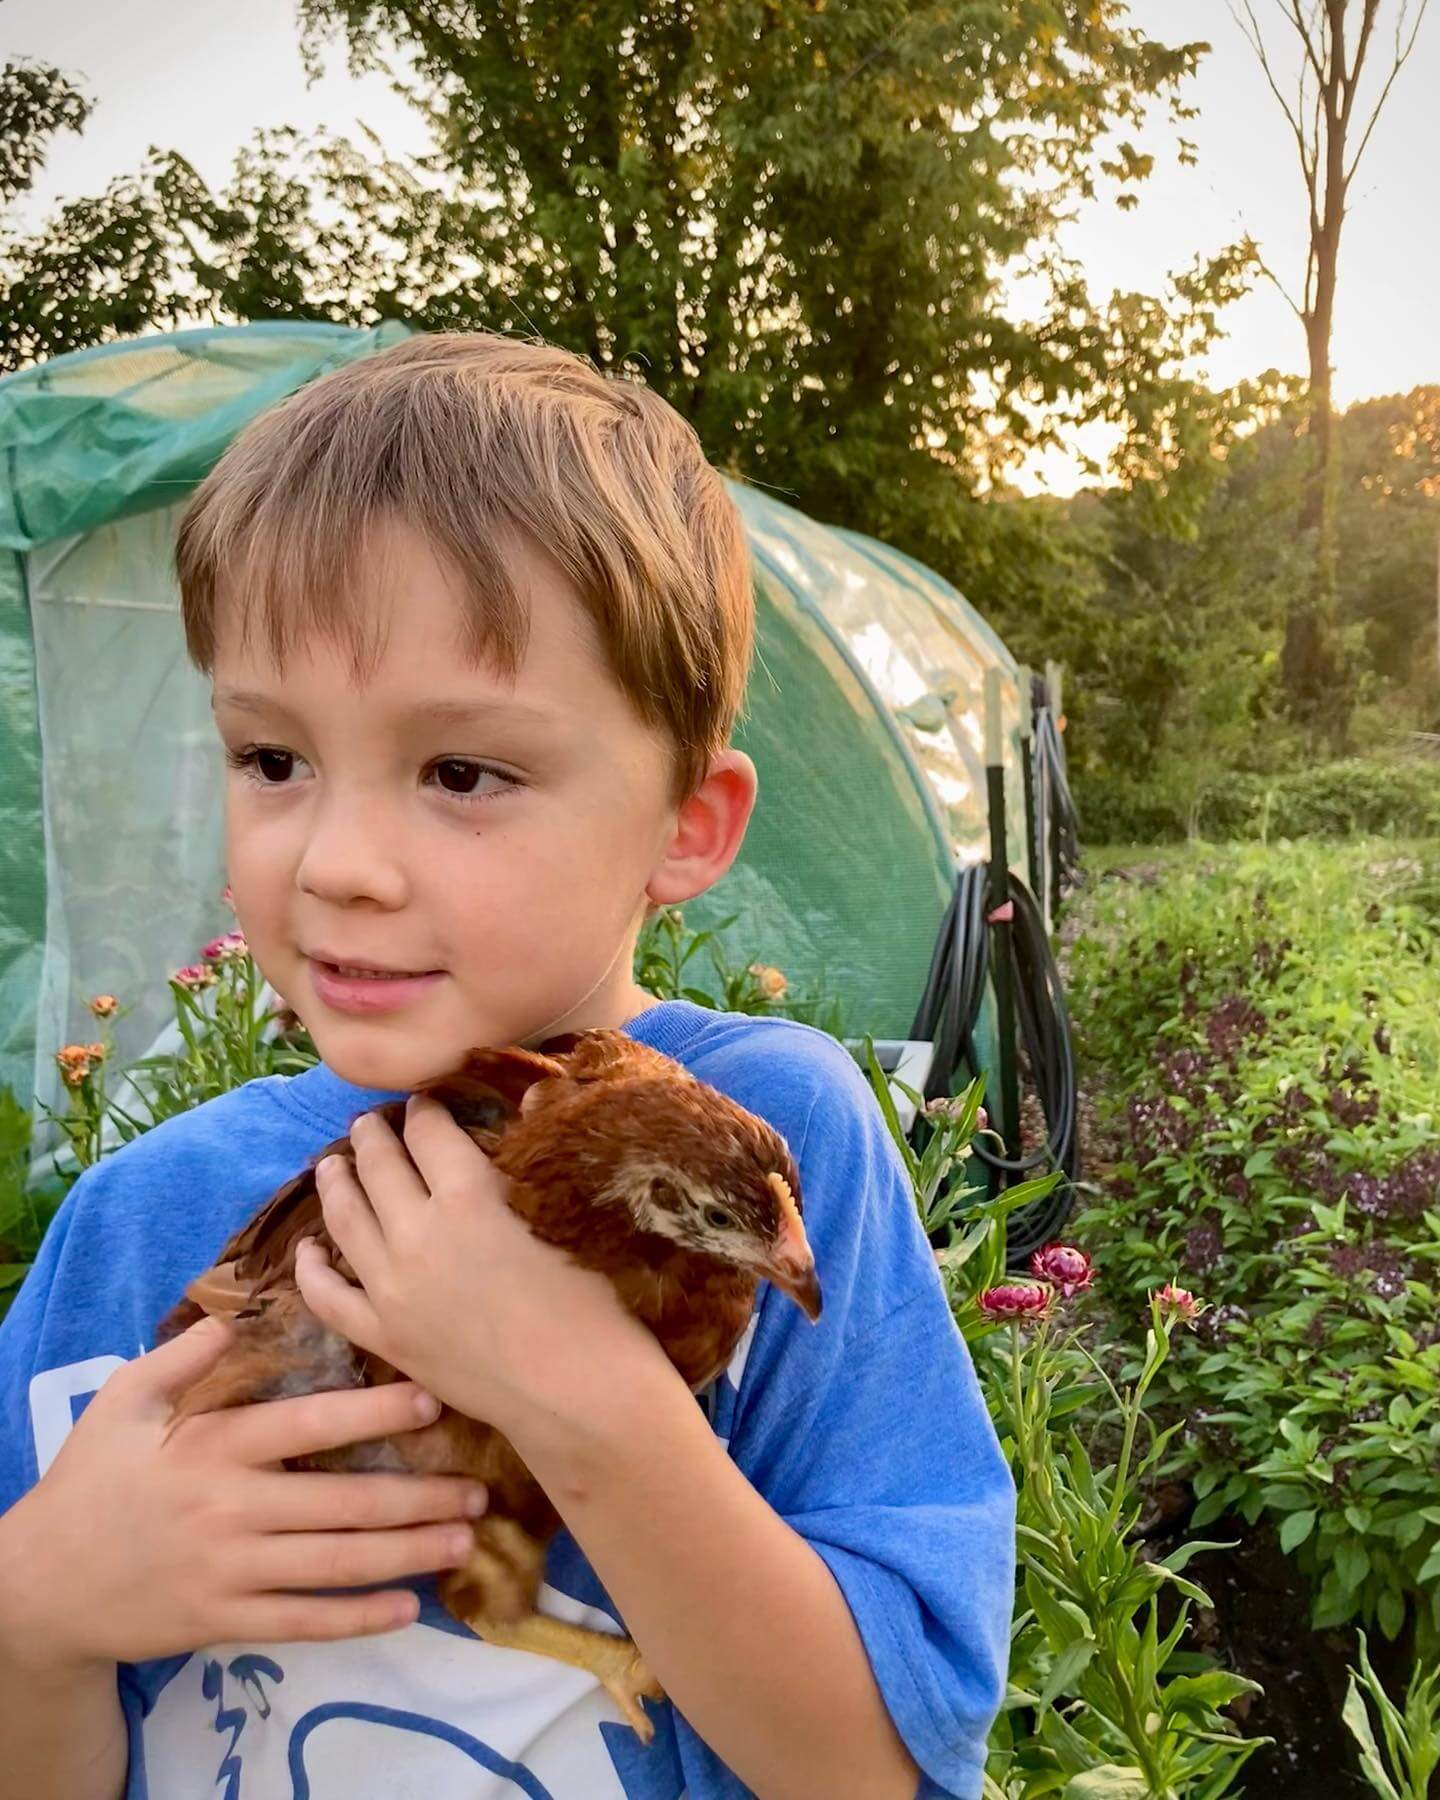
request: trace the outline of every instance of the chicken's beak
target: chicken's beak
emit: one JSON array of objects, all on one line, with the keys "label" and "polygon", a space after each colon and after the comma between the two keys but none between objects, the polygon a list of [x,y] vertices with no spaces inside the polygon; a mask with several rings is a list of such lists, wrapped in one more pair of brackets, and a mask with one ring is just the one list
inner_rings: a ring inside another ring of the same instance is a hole
[{"label": "chicken's beak", "polygon": [[822,1308],[822,1295],[814,1263],[807,1244],[803,1260],[798,1257],[777,1258],[772,1265],[771,1279],[774,1285],[795,1300],[813,1323],[819,1320]]}]

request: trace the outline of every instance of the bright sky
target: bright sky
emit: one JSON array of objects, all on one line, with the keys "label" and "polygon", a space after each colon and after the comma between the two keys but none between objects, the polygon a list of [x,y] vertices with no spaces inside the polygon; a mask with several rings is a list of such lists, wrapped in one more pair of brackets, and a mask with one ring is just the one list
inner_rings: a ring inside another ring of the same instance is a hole
[{"label": "bright sky", "polygon": [[[83,137],[59,139],[24,217],[35,220],[57,199],[99,190],[114,174],[135,169],[151,143],[181,151],[213,185],[225,181],[235,149],[263,124],[348,130],[361,118],[395,150],[421,148],[421,125],[379,77],[356,82],[334,54],[322,82],[307,89],[298,58],[293,0],[187,0],[0,0],[0,56],[31,55],[76,73],[98,103]],[[1121,212],[1106,195],[1087,207],[1069,230],[1068,247],[1083,261],[1093,288],[1155,288],[1169,271],[1249,230],[1269,261],[1297,293],[1304,266],[1304,204],[1294,142],[1223,0],[1132,0],[1135,20],[1166,41],[1207,37],[1214,46],[1189,94],[1200,113],[1184,130],[1198,145],[1199,167],[1179,167],[1170,130],[1157,123],[1138,141],[1158,158],[1135,211]],[[1343,402],[1440,380],[1440,211],[1435,204],[1434,114],[1440,83],[1440,10],[1436,5],[1372,140],[1355,187],[1343,244],[1334,346],[1338,398]],[[1227,337],[1210,360],[1211,378],[1227,383],[1270,367],[1299,372],[1305,364],[1300,324],[1275,289],[1264,283],[1226,315]],[[1255,7],[1282,57],[1290,55],[1275,0],[1255,0]],[[1044,471],[1060,492],[1074,483],[1062,459]],[[1382,0],[1385,19],[1392,19],[1397,0]]]}]

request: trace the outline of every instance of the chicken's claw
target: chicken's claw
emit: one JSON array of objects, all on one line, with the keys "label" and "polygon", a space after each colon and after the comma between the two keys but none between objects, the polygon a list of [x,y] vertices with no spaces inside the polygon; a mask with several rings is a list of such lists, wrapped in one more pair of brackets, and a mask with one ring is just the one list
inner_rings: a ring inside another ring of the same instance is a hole
[{"label": "chicken's claw", "polygon": [[530,1651],[590,1671],[600,1682],[642,1742],[648,1745],[653,1740],[654,1726],[640,1702],[644,1699],[663,1700],[664,1691],[648,1669],[636,1644],[628,1637],[589,1629],[539,1613],[513,1623],[496,1623],[475,1615],[464,1621],[483,1641],[499,1647]]}]

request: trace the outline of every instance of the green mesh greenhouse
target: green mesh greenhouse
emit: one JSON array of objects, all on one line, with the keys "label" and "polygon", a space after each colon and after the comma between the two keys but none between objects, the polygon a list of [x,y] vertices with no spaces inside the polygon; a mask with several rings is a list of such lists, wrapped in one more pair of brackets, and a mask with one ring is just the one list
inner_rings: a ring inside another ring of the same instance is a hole
[{"label": "green mesh greenhouse", "polygon": [[[170,552],[188,494],[244,423],[305,382],[404,337],[405,329],[271,323],[146,337],[60,358],[0,380],[0,1077],[25,1102],[58,1103],[57,1046],[94,1035],[86,997],[109,991],[134,1008],[121,1022],[116,1047],[126,1060],[146,1053],[172,1015],[165,976],[224,925],[220,749],[210,722],[208,686],[185,659]],[[1000,670],[1006,762],[1018,759],[1019,672],[1002,642],[952,586],[900,553],[857,533],[832,529],[744,485],[731,484],[754,551],[758,655],[738,741],[759,766],[761,800],[738,864],[710,894],[686,907],[687,924],[741,916],[735,949],[779,965],[794,982],[835,996],[851,1029],[906,1038],[958,867],[989,856],[981,709],[986,670]],[[1020,781],[1009,781],[1008,847],[1013,868],[1023,871],[1026,837]]]}]

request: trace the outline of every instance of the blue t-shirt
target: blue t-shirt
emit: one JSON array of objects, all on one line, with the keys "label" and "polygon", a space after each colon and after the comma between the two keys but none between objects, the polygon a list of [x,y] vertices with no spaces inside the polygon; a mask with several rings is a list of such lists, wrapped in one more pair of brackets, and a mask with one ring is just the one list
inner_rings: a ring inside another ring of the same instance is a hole
[{"label": "blue t-shirt", "polygon": [[[704,1399],[715,1430],[749,1481],[826,1562],[846,1597],[894,1724],[923,1773],[918,1800],[975,1800],[981,1793],[985,1738],[1003,1692],[1014,1581],[1013,1487],[914,1207],[906,1174],[861,1071],[839,1043],[810,1027],[669,1002],[650,1007],[625,1029],[768,1121],[788,1141],[800,1173],[805,1218],[825,1296],[819,1324],[766,1285],[731,1367]],[[653,1707],[655,1742],[644,1748],[589,1672],[478,1640],[439,1606],[432,1582],[420,1581],[422,1617],[403,1631],[339,1643],[219,1645],[118,1670],[131,1747],[126,1800],[555,1800],[734,1800],[749,1792],[667,1702]],[[119,1364],[153,1346],[157,1323],[260,1203],[366,1109],[393,1095],[347,1085],[322,1064],[296,1077],[264,1077],[157,1127],[85,1173],[65,1201],[0,1335],[0,1511],[20,1497],[48,1466],[84,1403]],[[572,1538],[562,1531],[551,1547],[540,1609],[599,1629],[618,1630],[617,1615]]]}]

